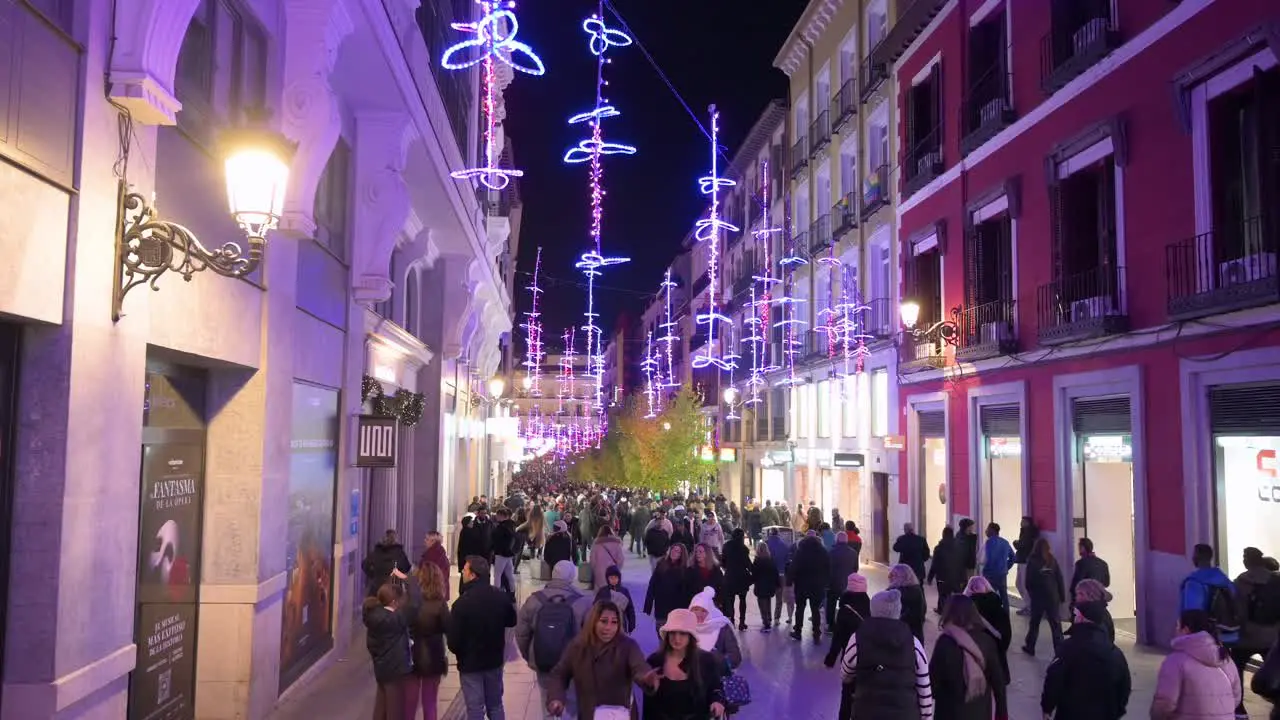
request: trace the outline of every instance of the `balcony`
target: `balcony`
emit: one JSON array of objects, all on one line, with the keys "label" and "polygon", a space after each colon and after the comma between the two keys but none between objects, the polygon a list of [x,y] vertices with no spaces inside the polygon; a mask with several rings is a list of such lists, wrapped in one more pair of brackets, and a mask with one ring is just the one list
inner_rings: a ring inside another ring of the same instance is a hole
[{"label": "balcony", "polygon": [[[945,344],[942,340],[927,338],[918,338],[909,333],[902,333],[903,339],[900,347],[899,356],[898,372],[902,374],[909,374],[932,369],[940,369],[946,366]],[[927,323],[921,319],[919,327],[930,327],[938,321]]]},{"label": "balcony", "polygon": [[858,100],[856,92],[856,82],[852,79],[847,79],[831,100],[832,133],[840,133],[856,115]]},{"label": "balcony", "polygon": [[831,132],[830,113],[826,110],[822,110],[817,116],[810,127],[809,137],[811,141],[810,152],[811,156],[817,156],[820,151],[824,149],[830,144]]},{"label": "balcony", "polygon": [[792,248],[795,253],[806,254],[808,251],[809,235],[808,231],[803,230],[796,233],[792,239]]},{"label": "balcony", "polygon": [[1128,319],[1121,302],[1120,293],[1124,278],[1124,268],[1097,268],[1092,270],[1069,276],[1042,286],[1037,290],[1037,315],[1039,342],[1043,345],[1052,345],[1125,332],[1128,328]]},{"label": "balcony", "polygon": [[866,104],[875,92],[889,79],[889,63],[876,57],[883,43],[872,50],[871,54],[862,61],[859,72],[860,78],[860,88],[859,99],[862,104]]},{"label": "balcony", "polygon": [[769,440],[769,430],[767,418],[757,414],[755,418],[754,429],[755,427],[754,437],[757,442]]},{"label": "balcony", "polygon": [[772,419],[770,431],[770,439],[774,441],[783,441],[787,439],[786,420],[785,416],[776,416]]},{"label": "balcony", "polygon": [[857,228],[858,224],[857,201],[857,196],[855,192],[850,192],[832,207],[831,212],[832,221],[835,226],[833,234],[833,241],[837,241],[849,232]]},{"label": "balcony", "polygon": [[801,357],[802,362],[808,363],[823,360],[829,357],[830,342],[828,334],[824,331],[810,331],[805,335],[803,350]]},{"label": "balcony", "polygon": [[809,160],[809,151],[808,136],[801,135],[796,141],[791,150],[791,176],[794,180],[807,167]]},{"label": "balcony", "polygon": [[1072,0],[1088,7],[1072,8],[1086,17],[1079,24],[1054,22],[1054,26],[1041,42],[1041,85],[1046,93],[1052,94],[1083,73],[1120,45],[1120,34],[1111,18],[1111,2],[1102,0]]},{"label": "balcony", "polygon": [[811,257],[816,256],[832,246],[831,220],[829,215],[825,214],[818,218],[811,224],[809,234],[809,249]]},{"label": "balcony", "polygon": [[[747,294],[754,282],[754,278],[750,270],[750,269],[741,276],[733,283],[732,290],[735,297]],[[753,266],[747,265],[749,269]]]},{"label": "balcony", "polygon": [[966,156],[984,144],[1001,131],[1013,123],[1016,117],[1008,97],[1008,75],[1002,71],[1001,63],[997,63],[973,83],[962,103],[963,136],[960,145],[961,154]]},{"label": "balcony", "polygon": [[1277,272],[1277,248],[1280,232],[1276,222],[1263,215],[1246,221],[1239,229],[1213,231],[1169,245],[1166,249],[1167,309],[1171,320],[1186,320],[1280,302],[1280,276]]},{"label": "balcony", "polygon": [[1009,354],[1017,350],[1014,321],[1014,301],[1005,299],[962,308],[957,320],[957,339],[956,360],[969,362]]},{"label": "balcony", "polygon": [[896,333],[899,311],[898,307],[892,304],[891,299],[887,298],[875,298],[866,303],[866,309],[862,313],[860,331],[879,341],[892,339]]},{"label": "balcony", "polygon": [[880,62],[890,63],[898,59],[946,4],[946,0],[898,0],[897,20],[883,41],[871,52]]},{"label": "balcony", "polygon": [[941,129],[940,125],[918,141],[909,153],[904,168],[905,179],[903,191],[904,197],[909,197],[927,185],[945,171],[941,148]]},{"label": "balcony", "polygon": [[878,167],[868,175],[864,184],[861,208],[861,217],[864,222],[880,209],[886,206],[889,201],[889,194],[888,181],[889,169],[887,164]]}]

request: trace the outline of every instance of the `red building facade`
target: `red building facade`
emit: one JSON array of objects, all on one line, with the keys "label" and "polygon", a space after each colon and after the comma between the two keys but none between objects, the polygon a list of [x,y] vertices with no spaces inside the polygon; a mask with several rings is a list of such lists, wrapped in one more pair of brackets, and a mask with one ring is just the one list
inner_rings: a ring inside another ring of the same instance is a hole
[{"label": "red building facade", "polygon": [[1241,572],[1239,552],[1250,544],[1280,554],[1280,485],[1272,498],[1280,436],[1280,292],[1276,262],[1280,230],[1280,16],[1254,0],[1052,0],[1045,2],[950,0],[897,61],[902,297],[919,307],[919,319],[900,345],[900,398],[906,436],[898,500],[931,542],[960,516],[999,524],[1012,539],[1023,515],[1035,518],[1068,574],[1078,538],[1088,536],[1111,566],[1114,616],[1145,643],[1167,641],[1176,611],[1175,595],[1194,543],[1211,542],[1231,575]]}]

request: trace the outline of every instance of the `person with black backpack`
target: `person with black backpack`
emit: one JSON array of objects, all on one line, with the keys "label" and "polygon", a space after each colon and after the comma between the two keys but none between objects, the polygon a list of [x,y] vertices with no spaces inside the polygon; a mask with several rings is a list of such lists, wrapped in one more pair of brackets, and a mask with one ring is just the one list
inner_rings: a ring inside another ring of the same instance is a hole
[{"label": "person with black backpack", "polygon": [[[1229,648],[1243,687],[1243,669],[1255,655],[1266,656],[1280,635],[1280,575],[1270,570],[1260,549],[1248,546],[1243,552],[1245,571],[1236,578],[1235,584],[1244,613],[1237,643]],[[1237,716],[1244,716],[1245,710],[1242,703],[1236,710]]]},{"label": "person with black backpack", "polygon": [[1214,550],[1209,544],[1196,544],[1193,553],[1193,562],[1196,568],[1181,583],[1179,614],[1189,610],[1206,611],[1214,622],[1220,642],[1228,648],[1234,647],[1240,638],[1240,623],[1241,611],[1235,586],[1221,569],[1214,565]]},{"label": "person with black backpack", "polygon": [[900,593],[894,588],[876,594],[870,601],[870,617],[863,620],[844,648],[841,663],[843,684],[853,684],[849,718],[903,718],[931,720],[934,710],[928,658],[920,641],[915,638],[910,627],[900,620],[902,606]]},{"label": "person with black backpack", "polygon": [[[556,563],[552,570],[552,578],[543,589],[532,594],[519,609],[515,632],[516,644],[522,656],[536,674],[544,708],[548,703],[553,681],[551,673],[561,659],[570,643],[577,635],[592,607],[593,598],[576,588],[577,568],[571,561],[563,560]],[[566,699],[566,717],[573,717],[576,710],[575,698],[571,696]]]}]

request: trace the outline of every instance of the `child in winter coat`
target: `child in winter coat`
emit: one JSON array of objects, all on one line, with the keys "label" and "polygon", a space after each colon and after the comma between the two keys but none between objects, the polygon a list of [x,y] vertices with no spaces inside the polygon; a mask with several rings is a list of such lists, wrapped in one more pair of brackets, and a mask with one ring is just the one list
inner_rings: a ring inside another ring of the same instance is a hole
[{"label": "child in winter coat", "polygon": [[754,591],[763,622],[763,632],[767,633],[771,632],[774,615],[772,608],[774,598],[781,587],[781,575],[767,543],[761,542],[756,545],[756,555],[751,567],[751,574],[754,584]]},{"label": "child in winter coat", "polygon": [[616,565],[607,567],[605,577],[607,583],[596,592],[594,603],[605,601],[613,602],[623,614],[623,631],[629,634],[633,631],[636,625],[636,609],[629,590],[621,584],[621,570]]},{"label": "child in winter coat", "polygon": [[1217,640],[1214,633],[1214,623],[1206,612],[1199,610],[1182,611],[1176,636],[1172,642],[1172,653],[1162,662],[1150,712],[1151,720],[1234,720],[1236,707],[1241,699],[1241,686],[1229,653]]}]

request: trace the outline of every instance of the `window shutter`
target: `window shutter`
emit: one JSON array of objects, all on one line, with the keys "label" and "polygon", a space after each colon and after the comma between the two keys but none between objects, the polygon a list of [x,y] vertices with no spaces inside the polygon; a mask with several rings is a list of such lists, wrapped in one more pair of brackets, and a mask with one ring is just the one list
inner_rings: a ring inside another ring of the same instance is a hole
[{"label": "window shutter", "polygon": [[921,438],[944,438],[946,434],[946,417],[944,411],[918,412],[919,434]]},{"label": "window shutter", "polygon": [[971,217],[965,221],[964,236],[964,276],[965,306],[972,307],[981,302],[982,259],[981,254],[981,225],[973,224]]},{"label": "window shutter", "polygon": [[1109,157],[1104,160],[1098,187],[1098,215],[1099,219],[1098,234],[1100,264],[1109,272],[1113,272],[1116,266],[1116,228],[1117,224],[1115,194],[1115,168],[1114,157]]},{"label": "window shutter", "polygon": [[1211,432],[1215,433],[1260,436],[1280,436],[1280,385],[1272,383],[1249,384],[1214,386],[1209,389],[1210,421]]},{"label": "window shutter", "polygon": [[1259,165],[1259,193],[1264,209],[1261,220],[1262,242],[1265,249],[1274,252],[1280,244],[1280,72],[1274,70],[1264,73],[1255,66],[1253,91],[1258,114],[1255,125],[1258,136],[1256,146],[1262,155]]},{"label": "window shutter", "polygon": [[990,437],[1021,437],[1020,406],[1016,404],[1008,405],[984,406],[980,407],[980,427],[984,435]]},{"label": "window shutter", "polygon": [[905,94],[906,104],[905,141],[902,150],[902,157],[900,163],[906,167],[906,171],[898,174],[904,177],[914,177],[916,170],[915,158],[917,153],[918,131],[916,120],[920,98],[916,88],[912,88]]},{"label": "window shutter", "polygon": [[942,129],[945,123],[943,113],[942,60],[932,67],[930,76],[931,108],[930,118],[933,126],[930,130],[932,136],[931,149],[941,152],[942,145]]},{"label": "window shutter", "polygon": [[1078,433],[1111,434],[1129,434],[1131,430],[1130,399],[1127,395],[1118,397],[1086,398],[1075,399],[1072,404],[1072,422],[1073,430]]},{"label": "window shutter", "polygon": [[1061,281],[1064,277],[1064,246],[1066,242],[1066,230],[1064,200],[1064,183],[1059,180],[1050,185],[1049,189],[1052,241],[1052,267],[1054,281]]}]

